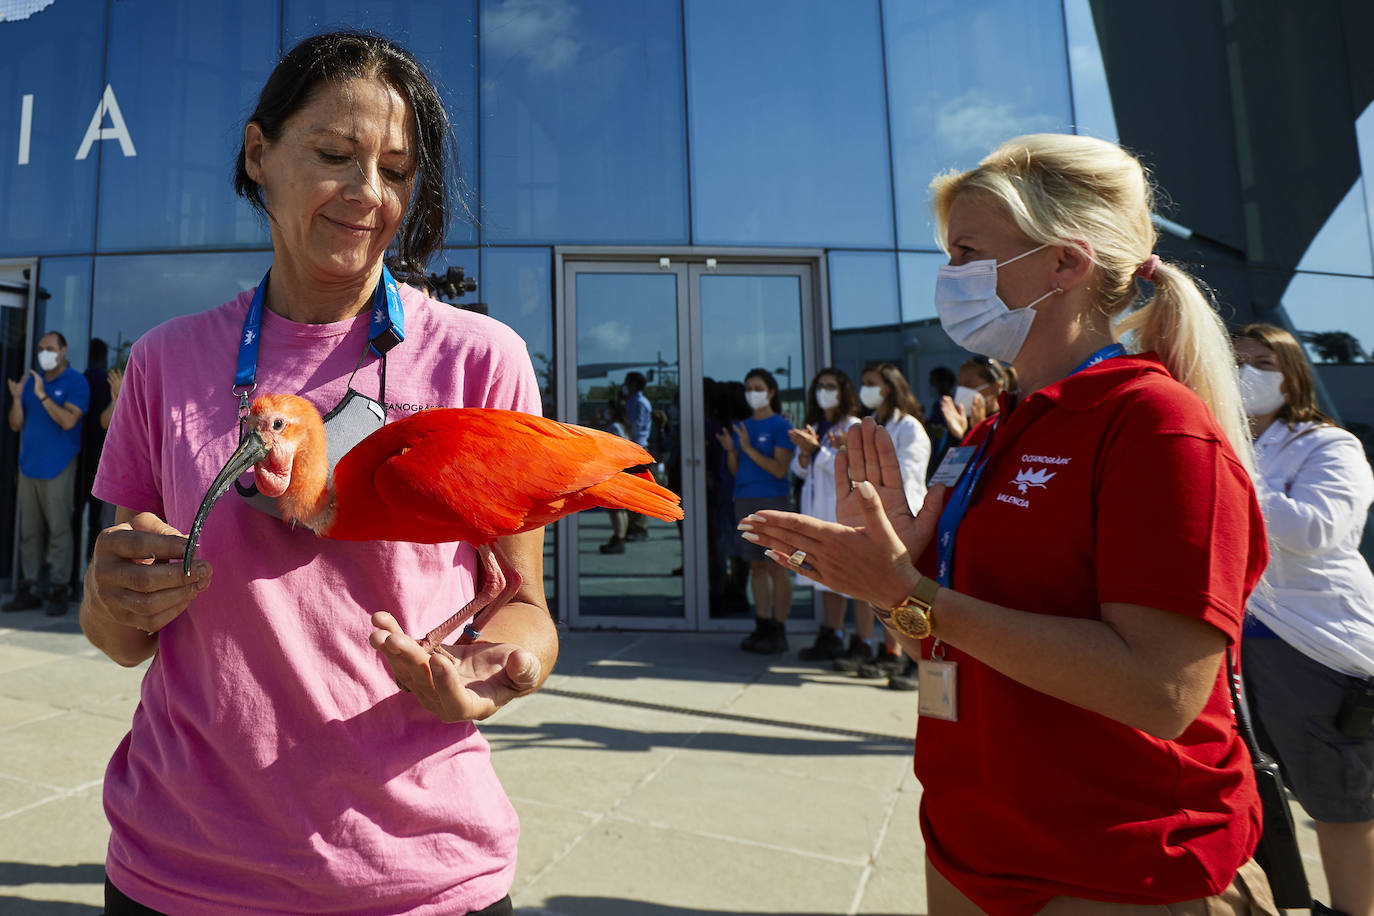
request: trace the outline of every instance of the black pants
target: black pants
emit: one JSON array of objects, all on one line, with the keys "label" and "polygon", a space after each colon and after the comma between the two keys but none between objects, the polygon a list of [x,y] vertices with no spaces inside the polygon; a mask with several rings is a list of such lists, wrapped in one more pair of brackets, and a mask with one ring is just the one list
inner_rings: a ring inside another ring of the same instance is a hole
[{"label": "black pants", "polygon": [[[165,916],[165,915],[132,900],[119,891],[107,878],[105,884],[105,916]],[[508,896],[481,910],[470,912],[466,916],[513,916],[513,907],[510,897]]]}]

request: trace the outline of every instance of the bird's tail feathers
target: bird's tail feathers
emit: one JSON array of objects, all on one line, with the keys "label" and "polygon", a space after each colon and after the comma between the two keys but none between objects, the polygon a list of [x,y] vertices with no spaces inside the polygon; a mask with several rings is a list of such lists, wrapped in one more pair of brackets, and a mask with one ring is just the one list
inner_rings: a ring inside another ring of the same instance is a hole
[{"label": "bird's tail feathers", "polygon": [[601,483],[586,488],[581,495],[592,504],[608,508],[625,509],[667,521],[677,521],[684,517],[679,497],[671,491],[652,481],[635,474],[622,472]]}]

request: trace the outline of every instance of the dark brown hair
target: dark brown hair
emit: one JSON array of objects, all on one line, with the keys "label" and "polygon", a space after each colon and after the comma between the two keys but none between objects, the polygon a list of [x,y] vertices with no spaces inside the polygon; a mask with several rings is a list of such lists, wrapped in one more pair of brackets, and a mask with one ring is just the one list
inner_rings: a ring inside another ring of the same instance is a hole
[{"label": "dark brown hair", "polygon": [[1307,422],[1315,422],[1326,425],[1336,425],[1333,420],[1324,414],[1317,405],[1314,379],[1311,368],[1301,345],[1295,337],[1285,329],[1270,324],[1254,323],[1243,327],[1234,334],[1236,339],[1247,339],[1257,341],[1273,353],[1282,375],[1287,401],[1276,416],[1290,427]]},{"label": "dark brown hair", "polygon": [[[878,373],[890,390],[888,405],[911,415],[921,422],[925,421],[924,410],[912,392],[902,373],[895,364],[888,362],[868,364],[863,371]],[[875,411],[875,418],[880,411]]]},{"label": "dark brown hair", "polygon": [[817,372],[808,388],[805,424],[818,428],[825,420],[825,412],[819,405],[816,398],[818,382],[824,376],[831,376],[837,382],[839,390],[839,401],[836,408],[837,417],[841,418],[859,415],[860,405],[853,385],[847,374],[838,368],[828,367]]},{"label": "dark brown hair", "polygon": [[[344,84],[356,79],[375,79],[395,90],[409,104],[414,120],[417,168],[412,196],[393,241],[397,256],[409,271],[422,269],[432,254],[442,246],[447,226],[451,193],[448,174],[458,175],[450,123],[439,95],[417,61],[406,50],[380,36],[361,32],[341,31],[306,38],[288,52],[272,72],[262,90],[249,122],[256,123],[269,143],[279,139],[287,121],[309,103],[322,83]],[[234,184],[237,193],[270,220],[261,187],[248,176],[242,143],[236,161]]]},{"label": "dark brown hair", "polygon": [[750,378],[760,378],[773,393],[770,399],[770,406],[774,413],[781,413],[781,403],[776,380],[772,373],[763,368],[755,368],[747,372],[743,380],[746,384]]}]

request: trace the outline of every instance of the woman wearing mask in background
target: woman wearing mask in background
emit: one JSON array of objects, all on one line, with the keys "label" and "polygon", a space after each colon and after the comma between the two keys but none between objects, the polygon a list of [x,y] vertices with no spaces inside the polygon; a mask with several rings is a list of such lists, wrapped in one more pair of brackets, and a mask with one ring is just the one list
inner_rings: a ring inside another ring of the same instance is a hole
[{"label": "woman wearing mask in background", "polygon": [[[818,373],[810,386],[805,428],[789,430],[789,436],[796,449],[791,465],[792,473],[803,481],[799,509],[803,514],[830,521],[835,521],[835,459],[849,427],[858,422],[859,403],[850,379],[841,369],[827,368]],[[813,645],[800,651],[799,658],[810,661],[830,661],[844,654],[843,630],[848,596],[832,592],[819,582],[814,586],[822,595],[823,623]]]},{"label": "woman wearing mask in background", "polygon": [[950,435],[959,442],[968,431],[999,410],[1001,393],[1016,391],[1016,378],[1014,368],[990,357],[979,356],[965,362],[959,369],[957,386],[953,395],[941,398],[940,411]]},{"label": "woman wearing mask in background", "polygon": [[[793,449],[789,436],[790,424],[780,413],[781,405],[775,378],[766,369],[754,368],[745,377],[745,397],[752,412],[752,416],[719,433],[718,440],[725,452],[729,469],[734,476],[734,499],[737,520],[763,508],[789,509],[788,465]],[[741,641],[741,649],[762,654],[780,654],[788,649],[784,625],[791,608],[793,588],[791,574],[765,558],[761,549],[747,542],[741,543],[741,555],[750,564],[750,590],[755,604],[756,624],[754,630]]]},{"label": "woman wearing mask in background", "polygon": [[[926,494],[926,473],[932,446],[922,422],[923,412],[900,370],[893,363],[869,364],[862,374],[861,403],[872,411],[875,421],[886,430],[894,445],[907,501],[913,514],[921,506]],[[888,683],[895,689],[915,689],[913,660],[903,661],[901,649],[894,635],[885,632],[881,646],[873,646],[874,611],[862,601],[855,605],[856,633],[845,656],[834,661],[835,670],[857,673],[860,677],[873,678],[895,675],[899,678]]]},{"label": "woman wearing mask in background", "polygon": [[920,719],[915,741],[930,914],[1044,916],[1169,913],[1277,914],[1264,874],[1252,858],[1261,830],[1261,809],[1251,762],[1232,715],[1225,650],[1239,640],[1246,600],[1267,563],[1264,528],[1251,480],[1252,450],[1225,326],[1188,273],[1153,254],[1152,191],[1140,162],[1116,145],[1083,136],[1041,134],[1010,139],[969,172],[939,176],[932,185],[939,238],[951,258],[937,278],[936,303],[942,326],[960,346],[1017,365],[1020,392],[967,438],[964,468],[912,519],[885,436],[867,420],[852,432],[835,472],[856,485],[838,497],[836,526],[783,512],[745,519],[746,532],[778,561],[881,608],[909,651],[921,654]]},{"label": "woman wearing mask in background", "polygon": [[1257,590],[1250,600],[1242,657],[1250,700],[1269,749],[1280,762],[1285,780],[1314,822],[1332,906],[1315,905],[1313,911],[1365,916],[1374,915],[1374,736],[1370,729],[1374,698],[1374,576],[1358,550],[1369,507],[1374,498],[1374,475],[1359,440],[1324,416],[1317,407],[1312,373],[1299,342],[1287,331],[1264,323],[1241,328],[1235,341],[1243,397],[1254,435],[1259,476],[1257,488],[1272,551],[1266,578],[1269,588]]}]

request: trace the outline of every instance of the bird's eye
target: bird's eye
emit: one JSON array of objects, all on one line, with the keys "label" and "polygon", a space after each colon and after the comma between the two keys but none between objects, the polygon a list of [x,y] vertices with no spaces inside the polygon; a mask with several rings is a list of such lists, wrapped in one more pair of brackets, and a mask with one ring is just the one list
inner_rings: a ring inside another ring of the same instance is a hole
[{"label": "bird's eye", "polygon": [[274,430],[281,430],[284,426],[284,422],[282,418],[277,418],[273,421],[272,428]]}]

